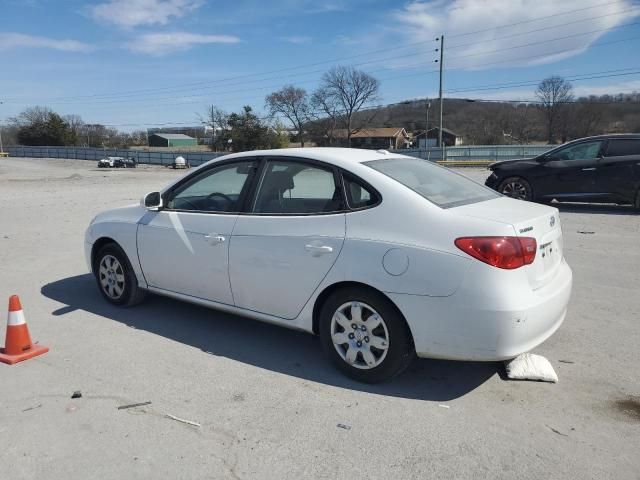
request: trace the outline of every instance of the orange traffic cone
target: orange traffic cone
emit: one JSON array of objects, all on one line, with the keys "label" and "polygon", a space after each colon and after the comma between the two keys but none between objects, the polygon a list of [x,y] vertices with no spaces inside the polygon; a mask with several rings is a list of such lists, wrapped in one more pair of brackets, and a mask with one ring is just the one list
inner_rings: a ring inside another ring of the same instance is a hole
[{"label": "orange traffic cone", "polygon": [[9,308],[5,344],[5,348],[0,349],[0,362],[10,364],[14,364],[48,352],[48,347],[32,344],[28,329],[20,301],[18,295],[12,295],[9,300]]}]

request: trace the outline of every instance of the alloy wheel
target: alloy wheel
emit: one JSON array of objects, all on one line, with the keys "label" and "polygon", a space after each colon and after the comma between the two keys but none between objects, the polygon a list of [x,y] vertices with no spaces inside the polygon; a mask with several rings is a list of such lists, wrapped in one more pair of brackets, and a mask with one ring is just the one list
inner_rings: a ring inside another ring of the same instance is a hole
[{"label": "alloy wheel", "polygon": [[503,185],[501,193],[509,197],[522,200],[527,200],[527,189],[525,185],[519,181],[515,180],[507,183]]},{"label": "alloy wheel", "polygon": [[103,291],[106,295],[115,300],[119,299],[123,295],[125,287],[125,277],[123,268],[117,258],[111,255],[105,255],[102,259],[99,265],[99,281]]},{"label": "alloy wheel", "polygon": [[370,306],[362,302],[354,301],[341,305],[332,316],[331,325],[331,337],[334,347],[342,359],[348,364],[356,368],[365,370],[375,368],[383,362],[387,354],[389,346],[389,332],[383,318]]}]

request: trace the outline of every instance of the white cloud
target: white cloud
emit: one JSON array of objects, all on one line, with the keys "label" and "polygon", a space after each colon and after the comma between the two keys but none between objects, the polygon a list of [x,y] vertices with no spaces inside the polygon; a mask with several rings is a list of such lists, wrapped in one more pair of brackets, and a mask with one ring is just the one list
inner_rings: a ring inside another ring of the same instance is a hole
[{"label": "white cloud", "polygon": [[88,44],[73,40],[66,39],[60,40],[44,37],[9,32],[5,33],[0,32],[0,50],[7,50],[19,48],[42,48],[73,52],[86,52],[92,50],[92,46]]},{"label": "white cloud", "polygon": [[605,94],[614,95],[620,93],[629,93],[640,92],[640,80],[631,80],[622,82],[612,83],[605,85],[594,86],[584,85],[578,85],[574,84],[574,94],[576,97],[580,97],[592,95],[607,95]]},{"label": "white cloud", "polygon": [[153,33],[142,35],[136,38],[129,46],[132,51],[149,54],[156,56],[160,56],[177,51],[186,50],[195,45],[223,43],[221,44],[230,44],[237,43],[241,40],[237,37],[229,35],[215,35],[195,34],[187,32],[169,32],[165,33]]},{"label": "white cloud", "polygon": [[93,18],[99,21],[105,21],[125,28],[129,28],[142,25],[155,25],[153,24],[165,25],[173,18],[180,18],[190,13],[198,8],[203,4],[203,0],[110,0],[106,2],[92,6],[89,10]]},{"label": "white cloud", "polygon": [[[491,0],[484,1],[471,0],[430,0],[409,2],[403,9],[395,12],[394,17],[400,26],[396,31],[408,43],[432,40],[441,34],[445,33],[445,67],[469,69],[497,68],[501,66],[530,65],[553,62],[581,53],[606,33],[640,15],[640,7],[629,0],[603,5],[602,0]],[[422,56],[426,60],[432,62],[436,52]],[[460,34],[474,32],[467,35]]]},{"label": "white cloud", "polygon": [[311,43],[312,39],[312,37],[308,36],[297,36],[296,35],[292,36],[280,37],[281,40],[289,43],[296,44],[307,44]]}]

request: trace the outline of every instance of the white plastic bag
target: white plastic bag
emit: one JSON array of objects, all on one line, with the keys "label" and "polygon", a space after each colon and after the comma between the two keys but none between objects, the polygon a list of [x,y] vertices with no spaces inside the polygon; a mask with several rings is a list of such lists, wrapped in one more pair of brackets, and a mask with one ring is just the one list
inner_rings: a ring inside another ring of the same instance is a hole
[{"label": "white plastic bag", "polygon": [[527,380],[542,381],[556,383],[558,382],[558,376],[550,363],[545,357],[529,353],[525,353],[513,359],[505,362],[505,365],[508,378],[519,380]]}]

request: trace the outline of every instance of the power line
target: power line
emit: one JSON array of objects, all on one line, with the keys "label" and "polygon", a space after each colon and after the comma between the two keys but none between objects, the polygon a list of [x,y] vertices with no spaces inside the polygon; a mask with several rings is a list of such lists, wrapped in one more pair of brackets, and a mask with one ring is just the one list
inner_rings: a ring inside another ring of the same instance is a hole
[{"label": "power line", "polygon": [[[374,50],[357,54],[306,64],[252,74],[247,74],[220,79],[187,83],[181,85],[107,93],[73,96],[51,97],[55,100],[64,99],[99,98],[133,96],[143,93],[159,92],[186,88],[199,85],[210,85],[223,82],[230,82],[246,78],[284,72],[357,58],[383,52],[393,51],[427,43],[432,40],[428,40]],[[502,25],[485,29],[451,35],[451,37],[456,37],[469,35],[537,21],[595,8],[620,3],[615,1],[567,11],[514,23]],[[574,21],[567,24],[580,22],[603,17],[622,14],[632,9]],[[547,27],[529,32],[521,32],[515,35],[520,35],[542,30],[560,27],[564,25],[557,25],[552,27]],[[455,45],[448,48],[458,48],[469,44]],[[512,36],[508,35],[504,37],[496,37],[490,41]],[[374,63],[383,59],[363,63]],[[403,56],[411,56],[411,53]]]},{"label": "power line", "polygon": [[[535,80],[524,80],[520,82],[514,82],[502,84],[485,85],[481,86],[460,88],[460,89],[447,90],[447,93],[453,93],[495,90],[525,86],[537,85],[543,79],[539,79]],[[598,73],[606,73],[604,72],[595,72],[592,74],[587,74],[565,77],[565,80],[574,82],[594,79],[609,78],[632,75],[636,75],[640,74],[640,70],[630,71],[634,69],[619,69],[608,72],[619,72],[623,70],[628,70],[624,73],[618,73],[606,75],[598,75]],[[591,76],[584,76],[586,75],[593,75]]]},{"label": "power line", "polygon": [[[610,30],[608,27],[604,29],[601,29],[584,32],[546,40],[517,45],[493,50],[476,52],[471,54],[456,56],[449,58],[452,60],[477,56],[506,51],[521,48],[543,44],[582,36],[600,32]],[[640,24],[640,22],[634,22],[621,26],[631,26]]]},{"label": "power line", "polygon": [[[119,103],[143,103],[147,101],[153,101],[174,100],[176,96],[168,96],[166,97],[156,97],[128,99],[115,99],[99,100],[84,102],[75,101],[61,102],[46,102],[50,105],[74,105],[95,104],[99,105]],[[453,61],[461,58],[465,58],[521,48],[528,46],[547,43],[587,34],[594,31],[582,33],[538,42],[531,42],[527,44],[489,51],[479,52],[473,54],[448,58]],[[279,84],[265,85],[253,88],[243,88],[213,92],[217,99],[223,98],[228,94],[262,90],[281,87],[282,83]],[[548,52],[535,56],[528,56],[520,58],[512,58],[494,62],[486,62],[481,65],[488,65],[512,62],[524,59],[530,59],[574,51],[576,49],[568,49],[566,50]],[[353,65],[360,66],[386,60],[390,60],[408,57],[416,56],[415,52],[406,55],[390,57],[383,59],[372,60]],[[623,39],[594,44],[590,47],[597,47],[636,39],[639,37],[632,37]],[[407,65],[400,68],[406,69],[424,65],[423,61],[415,64]],[[267,79],[254,80],[246,83],[254,83],[258,81],[282,79],[281,77],[272,77]],[[384,68],[371,70],[367,73],[374,73],[382,71],[389,70],[389,66]],[[317,79],[313,79],[308,81],[296,82],[299,84],[316,83]],[[310,75],[322,72],[322,69],[304,73],[304,75]],[[457,70],[468,68],[468,67],[454,67],[447,70]],[[438,70],[432,70],[422,73],[427,74],[435,73]],[[198,95],[188,95],[187,97],[198,98]],[[188,103],[190,102],[181,102],[177,105]],[[634,25],[640,22],[633,22]]]},{"label": "power line", "polygon": [[456,34],[448,35],[449,38],[454,38],[471,35],[484,32],[498,29],[511,27],[537,21],[569,14],[594,8],[616,4],[621,3],[617,1],[614,1],[582,8],[561,12],[545,16],[513,23],[503,25],[494,27],[467,32]]}]

